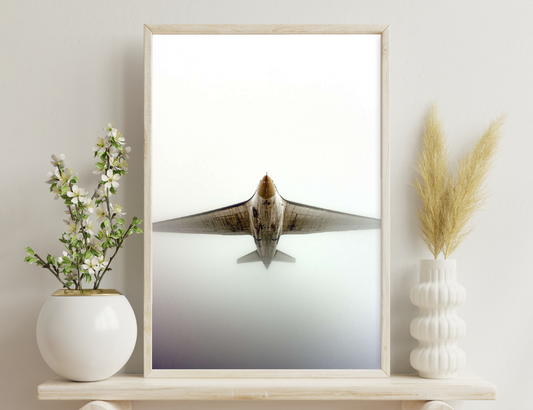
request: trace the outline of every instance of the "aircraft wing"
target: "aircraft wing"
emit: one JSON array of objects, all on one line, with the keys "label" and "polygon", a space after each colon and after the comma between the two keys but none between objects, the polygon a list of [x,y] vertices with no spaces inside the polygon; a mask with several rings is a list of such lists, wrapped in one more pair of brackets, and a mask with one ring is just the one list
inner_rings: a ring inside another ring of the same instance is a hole
[{"label": "aircraft wing", "polygon": [[283,235],[292,234],[307,234],[325,232],[378,229],[381,227],[381,220],[377,219],[345,213],[330,210],[288,201],[284,199],[285,206],[283,226]]},{"label": "aircraft wing", "polygon": [[152,223],[153,232],[193,233],[198,234],[235,235],[247,235],[251,234],[250,227],[250,219],[247,204],[249,201],[214,210],[189,216]]}]

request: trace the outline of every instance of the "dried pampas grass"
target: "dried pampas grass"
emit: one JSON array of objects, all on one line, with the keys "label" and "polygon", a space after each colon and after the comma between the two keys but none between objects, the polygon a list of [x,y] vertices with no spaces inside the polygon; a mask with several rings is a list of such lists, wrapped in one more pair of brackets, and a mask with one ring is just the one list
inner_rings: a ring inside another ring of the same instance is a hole
[{"label": "dried pampas grass", "polygon": [[497,151],[502,132],[505,116],[500,117],[492,122],[470,152],[461,159],[457,165],[457,175],[452,174],[449,169],[449,158],[447,142],[441,121],[435,104],[433,104],[426,115],[426,123],[421,150],[416,167],[420,177],[413,181],[422,203],[422,207],[417,209],[420,222],[421,236],[435,258],[442,252],[446,259],[461,244],[472,229],[468,224],[474,214],[483,204],[488,194],[482,188],[492,166],[494,156]]}]

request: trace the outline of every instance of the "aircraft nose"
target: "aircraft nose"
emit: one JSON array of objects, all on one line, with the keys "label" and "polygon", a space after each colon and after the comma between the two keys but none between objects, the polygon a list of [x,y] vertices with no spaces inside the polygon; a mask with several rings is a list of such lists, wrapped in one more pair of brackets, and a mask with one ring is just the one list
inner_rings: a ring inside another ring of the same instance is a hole
[{"label": "aircraft nose", "polygon": [[275,193],[275,187],[273,182],[271,178],[267,175],[265,175],[261,180],[258,189],[258,194],[263,198],[267,199],[272,197]]}]

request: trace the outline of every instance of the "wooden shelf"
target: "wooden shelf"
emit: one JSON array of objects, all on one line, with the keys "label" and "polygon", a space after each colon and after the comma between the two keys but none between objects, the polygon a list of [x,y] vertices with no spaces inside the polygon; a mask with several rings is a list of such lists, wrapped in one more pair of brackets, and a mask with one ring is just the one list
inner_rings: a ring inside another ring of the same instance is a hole
[{"label": "wooden shelf", "polygon": [[248,379],[243,378],[201,379],[144,378],[140,375],[117,375],[106,380],[97,382],[73,382],[57,377],[38,386],[38,399],[43,400],[114,400],[118,401],[147,400],[396,400],[409,401],[432,400],[493,400],[497,397],[495,386],[473,375],[461,375],[451,380],[422,379],[415,375],[394,375],[389,378],[379,379]]}]

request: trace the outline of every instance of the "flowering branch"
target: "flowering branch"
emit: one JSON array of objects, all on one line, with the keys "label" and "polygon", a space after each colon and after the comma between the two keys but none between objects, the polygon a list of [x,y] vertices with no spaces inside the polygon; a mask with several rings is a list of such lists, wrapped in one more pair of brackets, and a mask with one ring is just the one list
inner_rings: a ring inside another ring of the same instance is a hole
[{"label": "flowering branch", "polygon": [[26,252],[30,255],[25,258],[25,261],[31,264],[37,260],[37,264],[48,270],[62,283],[63,287],[69,288],[63,280],[59,277],[59,272],[55,266],[55,259],[49,254],[47,259],[51,262],[45,261],[37,254],[30,248],[26,248]]},{"label": "flowering branch", "polygon": [[[111,195],[116,195],[116,190],[119,186],[118,180],[127,173],[128,165],[126,161],[132,148],[124,147],[125,139],[111,124],[107,124],[105,137],[98,138],[93,148],[94,156],[100,158],[93,173],[102,174],[92,196],[89,199],[87,191],[77,185],[78,177],[72,169],[66,167],[64,155],[52,156],[53,170],[47,174],[46,184],[50,184],[50,192],[55,193],[55,199],[61,198],[67,207],[67,217],[64,221],[67,225],[67,232],[63,233],[60,240],[67,249],[59,259],[49,255],[45,261],[30,248],[26,248],[27,256],[24,261],[30,264],[34,262],[53,273],[66,289],[74,285],[76,289],[82,289],[82,281],[86,280],[88,284],[94,279],[93,289],[98,289],[105,273],[111,270],[110,266],[126,238],[134,232],[143,233],[138,226],[142,221],[134,217],[128,228],[124,229],[125,221],[121,217],[127,214],[120,205],[110,203]],[[95,223],[89,218],[94,212],[101,226],[95,234]],[[106,259],[107,250],[115,248],[114,252],[108,262]]]}]

